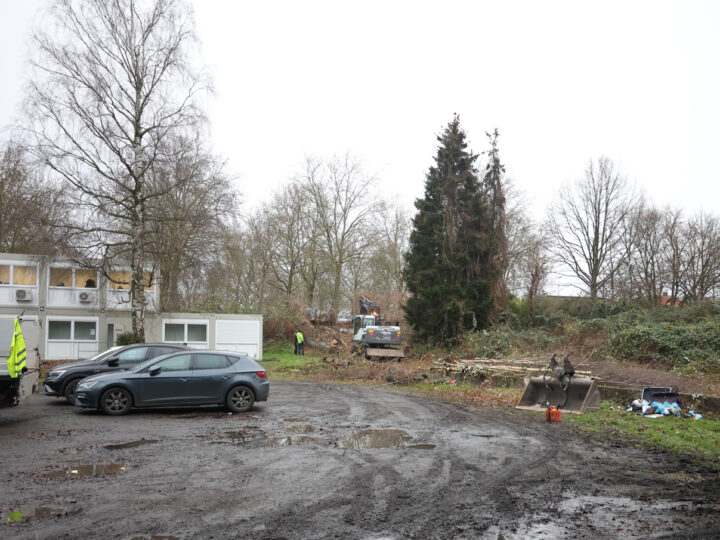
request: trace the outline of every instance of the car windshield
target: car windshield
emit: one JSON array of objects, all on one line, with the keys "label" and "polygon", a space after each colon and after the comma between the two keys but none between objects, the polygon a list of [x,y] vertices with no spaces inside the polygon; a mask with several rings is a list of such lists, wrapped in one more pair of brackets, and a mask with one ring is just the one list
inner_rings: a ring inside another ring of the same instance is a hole
[{"label": "car windshield", "polygon": [[87,359],[91,362],[99,361],[109,356],[114,352],[122,348],[122,346],[115,346]]},{"label": "car windshield", "polygon": [[152,358],[143,362],[135,367],[131,372],[138,373],[140,372],[156,362],[174,354],[181,351],[174,351],[170,353]]}]

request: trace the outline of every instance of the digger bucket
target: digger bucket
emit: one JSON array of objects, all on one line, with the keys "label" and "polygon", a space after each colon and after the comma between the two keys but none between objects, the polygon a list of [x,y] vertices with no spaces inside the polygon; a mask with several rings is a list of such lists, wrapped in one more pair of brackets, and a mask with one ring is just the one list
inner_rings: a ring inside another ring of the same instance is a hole
[{"label": "digger bucket", "polygon": [[574,413],[582,413],[598,410],[600,402],[600,395],[596,379],[577,377],[572,379],[565,393],[559,381],[553,378],[531,377],[516,408],[524,410],[544,410],[548,404],[552,406],[559,406],[563,412]]}]

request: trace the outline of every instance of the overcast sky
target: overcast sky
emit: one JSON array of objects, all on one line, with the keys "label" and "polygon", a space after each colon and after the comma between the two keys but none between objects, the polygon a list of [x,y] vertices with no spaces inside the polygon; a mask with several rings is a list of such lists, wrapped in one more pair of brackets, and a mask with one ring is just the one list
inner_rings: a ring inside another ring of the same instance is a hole
[{"label": "overcast sky", "polygon": [[[540,217],[559,186],[582,175],[588,160],[606,154],[657,203],[715,212],[718,206],[720,127],[720,1],[493,1],[444,2],[256,1],[205,0],[193,2],[204,61],[213,76],[216,94],[207,102],[214,150],[227,159],[248,207],[254,207],[302,167],[304,155],[355,154],[381,179],[384,192],[408,205],[423,193],[425,174],[435,154],[436,136],[457,111],[475,153],[487,149],[486,131],[499,128],[501,157],[512,180],[528,194],[535,217]],[[0,127],[15,122],[22,93],[28,33],[41,0],[0,0]]]}]

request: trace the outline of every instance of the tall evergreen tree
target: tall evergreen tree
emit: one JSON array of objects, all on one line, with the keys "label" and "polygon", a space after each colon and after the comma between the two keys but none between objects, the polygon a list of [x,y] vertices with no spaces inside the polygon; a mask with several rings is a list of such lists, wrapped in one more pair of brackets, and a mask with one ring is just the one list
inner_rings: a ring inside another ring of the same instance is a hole
[{"label": "tall evergreen tree", "polygon": [[489,241],[489,233],[492,229],[492,217],[484,190],[475,167],[477,156],[468,150],[465,134],[456,115],[438,138],[439,145],[434,165],[427,172],[424,198],[416,201],[417,214],[414,218],[409,250],[405,257],[406,263],[405,276],[411,296],[405,305],[406,317],[417,339],[433,343],[450,343],[465,330],[486,325],[493,303],[492,292],[496,275],[489,271],[488,263],[493,257],[491,249],[495,243]]},{"label": "tall evergreen tree", "polygon": [[485,274],[492,281],[493,285],[491,292],[492,302],[492,315],[496,314],[507,305],[509,294],[507,285],[504,278],[508,262],[508,241],[506,231],[505,191],[503,186],[505,169],[500,160],[497,140],[500,132],[496,129],[491,133],[486,133],[491,143],[482,186],[488,210],[488,220],[486,224],[488,231],[487,238],[488,244]]}]

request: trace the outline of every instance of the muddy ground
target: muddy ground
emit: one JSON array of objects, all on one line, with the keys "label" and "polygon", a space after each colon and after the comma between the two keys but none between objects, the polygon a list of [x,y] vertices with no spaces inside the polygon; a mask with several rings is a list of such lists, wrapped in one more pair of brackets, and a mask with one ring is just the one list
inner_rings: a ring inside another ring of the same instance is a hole
[{"label": "muddy ground", "polygon": [[[18,408],[0,410],[0,460],[3,480],[0,533],[3,538],[458,538],[679,538],[711,538],[720,536],[720,480],[717,468],[689,459],[586,438],[564,424],[547,424],[541,414],[464,407],[384,389],[319,384],[273,382],[270,399],[248,414],[231,415],[220,409],[145,410],[114,418],[95,412],[78,412],[61,401],[36,394]],[[23,513],[18,522],[5,522],[12,511]]]}]

